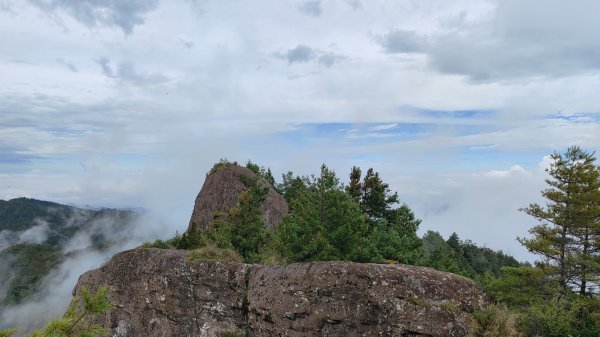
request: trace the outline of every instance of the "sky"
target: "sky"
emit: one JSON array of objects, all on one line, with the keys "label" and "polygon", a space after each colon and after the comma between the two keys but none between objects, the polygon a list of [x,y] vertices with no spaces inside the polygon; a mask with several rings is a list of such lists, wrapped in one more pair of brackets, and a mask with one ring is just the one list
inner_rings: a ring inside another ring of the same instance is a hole
[{"label": "sky", "polygon": [[352,166],[373,167],[422,221],[420,233],[433,229],[446,236],[455,231],[461,237],[528,261],[534,259],[516,240],[537,222],[517,210],[541,199],[550,154],[576,145],[593,152],[600,148],[600,38],[599,1],[587,0],[566,2],[557,0],[437,1],[330,0],[326,1],[156,0],[0,0],[0,200],[24,196],[81,206],[142,207],[166,219],[165,236],[186,230],[195,198],[210,167],[222,157],[244,163],[248,160],[271,168],[277,178],[289,169],[298,174],[316,174],[324,162],[346,180]]}]

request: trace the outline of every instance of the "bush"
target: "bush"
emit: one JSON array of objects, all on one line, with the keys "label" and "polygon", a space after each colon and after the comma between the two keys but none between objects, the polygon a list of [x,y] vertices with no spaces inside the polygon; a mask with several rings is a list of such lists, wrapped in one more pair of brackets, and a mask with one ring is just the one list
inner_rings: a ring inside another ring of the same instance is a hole
[{"label": "bush", "polygon": [[194,250],[187,254],[187,260],[191,262],[203,260],[217,261],[226,262],[243,262],[241,257],[234,249],[221,248],[213,244]]},{"label": "bush", "polygon": [[166,241],[158,239],[152,242],[146,241],[143,242],[142,247],[143,248],[151,248],[166,249],[170,249],[175,248],[168,242],[171,240],[166,240]]},{"label": "bush", "polygon": [[270,235],[270,241],[264,246],[263,246],[259,256],[259,263],[265,265],[284,265],[288,263],[288,261],[281,253],[277,248],[282,245],[279,242],[280,238],[276,235]]},{"label": "bush", "polygon": [[211,169],[206,175],[207,177],[212,174],[224,168],[234,166],[239,166],[237,162],[235,161],[231,162],[226,159],[221,158],[218,163],[215,163]]},{"label": "bush", "polygon": [[596,299],[580,297],[576,297],[571,299],[558,299],[554,300],[549,303],[539,304],[527,308],[519,318],[517,324],[524,337],[535,337],[539,336],[550,337],[576,336],[579,337],[595,337],[600,336],[600,301]]},{"label": "bush", "polygon": [[440,304],[440,308],[450,313],[456,314],[456,313],[460,312],[460,305],[454,302],[450,301],[445,301]]},{"label": "bush", "polygon": [[147,241],[142,244],[142,248],[147,248],[170,249],[180,249],[189,250],[203,246],[198,240],[198,239],[185,234],[182,235],[177,232],[174,237],[170,239],[166,240],[162,240],[158,239],[152,242]]},{"label": "bush", "polygon": [[16,329],[8,329],[4,330],[0,330],[0,337],[9,337],[16,333]]},{"label": "bush", "polygon": [[552,297],[552,294],[558,292],[558,284],[550,279],[544,269],[527,266],[515,267],[506,266],[501,268],[501,275],[497,278],[482,278],[481,280],[488,292],[492,295],[494,299],[513,307],[526,307],[544,302],[545,299]]},{"label": "bush", "polygon": [[520,336],[519,332],[515,329],[515,314],[510,312],[507,308],[496,306],[489,306],[482,310],[475,311],[473,315],[474,317],[468,337],[515,337]]}]

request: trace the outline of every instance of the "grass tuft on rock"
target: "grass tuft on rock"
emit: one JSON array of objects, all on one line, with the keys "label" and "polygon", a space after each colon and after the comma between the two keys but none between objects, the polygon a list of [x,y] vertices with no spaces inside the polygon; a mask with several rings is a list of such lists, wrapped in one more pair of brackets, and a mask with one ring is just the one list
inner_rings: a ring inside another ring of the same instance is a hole
[{"label": "grass tuft on rock", "polygon": [[187,261],[192,262],[206,260],[212,261],[231,262],[242,262],[242,258],[235,250],[231,249],[221,248],[213,244],[194,250],[187,255]]}]

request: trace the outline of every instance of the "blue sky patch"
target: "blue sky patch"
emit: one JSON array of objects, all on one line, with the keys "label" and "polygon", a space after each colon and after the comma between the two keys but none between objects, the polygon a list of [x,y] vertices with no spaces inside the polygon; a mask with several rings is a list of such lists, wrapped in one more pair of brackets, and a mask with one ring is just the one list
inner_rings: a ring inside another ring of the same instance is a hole
[{"label": "blue sky patch", "polygon": [[488,118],[493,116],[495,112],[494,110],[438,110],[418,109],[419,113],[427,117],[436,118],[463,119],[475,119]]}]

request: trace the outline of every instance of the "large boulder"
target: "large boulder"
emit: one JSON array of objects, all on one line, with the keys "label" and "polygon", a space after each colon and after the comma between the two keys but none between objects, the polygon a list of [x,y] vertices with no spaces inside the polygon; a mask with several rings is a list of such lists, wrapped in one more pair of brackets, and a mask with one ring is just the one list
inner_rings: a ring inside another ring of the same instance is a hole
[{"label": "large boulder", "polygon": [[202,262],[191,263],[186,260],[187,251],[150,249],[134,249],[117,254],[101,268],[81,274],[73,294],[79,296],[82,287],[95,291],[99,286],[106,285],[109,289],[109,297],[115,306],[110,312],[99,319],[97,323],[111,330],[111,337],[218,336],[222,332],[246,331],[246,312],[244,300],[246,295],[246,277],[248,266],[240,263]]},{"label": "large boulder", "polygon": [[195,201],[194,207],[187,232],[190,233],[197,233],[209,229],[213,225],[215,218],[220,214],[227,212],[230,208],[238,205],[240,193],[248,189],[240,177],[244,176],[259,180],[258,183],[269,188],[268,194],[262,204],[261,208],[264,221],[268,228],[272,229],[277,226],[288,211],[288,205],[285,199],[264,179],[256,176],[250,169],[234,165],[223,165],[208,175]]},{"label": "large boulder", "polygon": [[487,296],[472,280],[452,274],[437,271],[429,268],[401,265],[362,264],[349,262],[321,262],[299,263],[283,266],[251,265],[210,261],[188,261],[187,251],[148,249],[135,249],[118,254],[102,267],[82,275],[74,291],[75,296],[84,286],[93,291],[103,284],[110,288],[110,298],[115,305],[113,310],[99,319],[98,323],[111,330],[111,335],[117,337],[149,336],[221,336],[226,332],[252,336],[425,336],[429,337],[466,336],[472,312],[488,304]]},{"label": "large boulder", "polygon": [[254,266],[250,271],[248,294],[248,329],[256,336],[432,336],[466,336],[474,310],[485,306],[489,302],[484,292],[469,279],[429,268],[404,265],[388,265],[341,262],[314,262],[310,263],[297,263],[285,266]]}]

